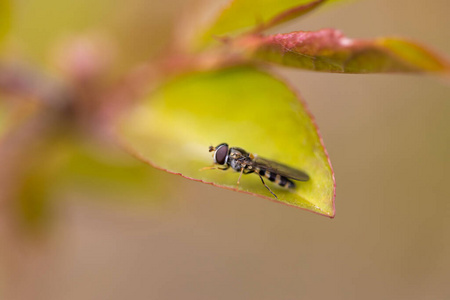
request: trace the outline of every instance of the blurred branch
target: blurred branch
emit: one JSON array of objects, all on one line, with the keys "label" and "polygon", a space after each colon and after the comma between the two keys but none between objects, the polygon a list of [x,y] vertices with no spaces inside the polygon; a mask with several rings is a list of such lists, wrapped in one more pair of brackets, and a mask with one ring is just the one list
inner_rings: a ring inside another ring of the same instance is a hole
[{"label": "blurred branch", "polygon": [[25,99],[38,101],[48,107],[53,108],[60,108],[73,101],[73,92],[62,82],[53,77],[50,77],[34,69],[15,63],[4,63],[0,63],[0,95],[2,94],[17,99]]}]

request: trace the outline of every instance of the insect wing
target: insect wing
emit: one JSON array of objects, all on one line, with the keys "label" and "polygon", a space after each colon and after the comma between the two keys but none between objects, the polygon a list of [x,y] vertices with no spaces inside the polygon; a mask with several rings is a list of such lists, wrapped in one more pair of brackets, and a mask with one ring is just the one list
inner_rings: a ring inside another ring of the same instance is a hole
[{"label": "insect wing", "polygon": [[300,181],[309,181],[309,176],[304,172],[299,170],[277,162],[260,157],[255,157],[253,161],[254,167],[258,167],[280,175],[288,178]]}]

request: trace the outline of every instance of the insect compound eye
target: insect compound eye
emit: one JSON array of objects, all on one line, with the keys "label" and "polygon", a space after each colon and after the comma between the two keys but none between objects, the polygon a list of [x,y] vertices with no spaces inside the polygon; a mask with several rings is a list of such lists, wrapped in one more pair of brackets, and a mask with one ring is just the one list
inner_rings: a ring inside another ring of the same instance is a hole
[{"label": "insect compound eye", "polygon": [[221,165],[225,164],[227,156],[228,156],[228,148],[229,150],[228,144],[220,144],[220,145],[216,147],[216,150],[214,158],[216,163]]}]

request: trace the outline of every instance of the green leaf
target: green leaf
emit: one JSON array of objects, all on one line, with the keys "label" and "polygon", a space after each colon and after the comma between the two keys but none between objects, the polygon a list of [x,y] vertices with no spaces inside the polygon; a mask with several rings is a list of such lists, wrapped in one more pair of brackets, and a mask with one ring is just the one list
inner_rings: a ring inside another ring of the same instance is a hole
[{"label": "green leaf", "polygon": [[[70,130],[65,130],[62,124],[49,128],[38,137],[24,140],[22,143],[10,145],[18,137],[10,137],[8,143],[0,144],[0,154],[7,155],[0,158],[2,165],[0,172],[0,178],[7,179],[0,183],[0,188],[8,197],[7,201],[13,205],[13,212],[23,228],[32,233],[39,233],[51,224],[52,212],[55,200],[68,199],[79,199],[85,201],[104,201],[108,203],[155,205],[161,205],[166,197],[168,189],[163,189],[167,184],[156,171],[133,159],[115,147],[102,147],[81,141],[77,138],[72,136]],[[23,134],[30,127],[22,126],[17,135]],[[7,152],[15,153],[9,158]]]},{"label": "green leaf", "polygon": [[16,205],[16,208],[21,226],[32,233],[38,233],[48,226],[52,215],[52,205],[50,201],[55,181],[59,176],[58,171],[61,160],[61,154],[55,151],[51,144],[51,140],[47,140],[43,137],[44,142],[41,146],[33,144],[32,151],[27,151],[28,156],[22,157],[22,161],[15,166],[21,171],[13,189],[15,190],[14,199],[7,199]]},{"label": "green leaf", "polygon": [[339,31],[332,29],[325,29],[314,32],[305,32],[301,31],[284,34],[279,34],[267,36],[247,36],[235,41],[233,46],[244,52],[251,58],[261,61],[266,61],[288,66],[311,70],[340,73],[367,73],[390,72],[450,72],[450,63],[443,58],[418,44],[404,40],[389,38],[381,38],[373,40],[356,40],[347,38]]},{"label": "green leaf", "polygon": [[443,58],[432,52],[420,45],[410,41],[402,40],[391,38],[382,38],[375,40],[376,44],[388,50],[393,56],[397,57],[404,62],[409,65],[414,69],[418,71],[443,71],[450,72],[450,63]]},{"label": "green leaf", "polygon": [[263,30],[303,15],[314,9],[326,0],[235,0],[230,2],[228,6],[222,11],[207,31],[203,33],[201,40],[206,41],[210,40],[215,36],[219,36],[236,32],[238,33],[255,28],[259,30]]},{"label": "green leaf", "polygon": [[0,0],[0,45],[2,40],[8,31],[10,27],[11,23],[11,4],[9,0]]},{"label": "green leaf", "polygon": [[287,190],[269,182],[271,188],[283,203],[312,211],[330,217],[334,217],[334,178],[331,166],[314,122],[294,92],[283,82],[274,78],[270,75],[251,68],[234,68],[223,70],[192,74],[179,77],[164,85],[126,115],[119,130],[122,143],[137,157],[158,168],[195,180],[260,196],[268,199],[275,200],[262,184],[259,177],[251,174],[243,176],[238,188],[236,184],[239,174],[230,170],[199,170],[213,164],[212,154],[207,151],[209,146],[225,142],[232,146],[242,147],[248,151],[305,171],[312,178],[306,182],[300,182],[295,190]]},{"label": "green leaf", "polygon": [[65,154],[65,162],[59,169],[59,176],[54,185],[63,193],[83,199],[104,200],[108,202],[132,204],[161,204],[163,199],[167,198],[166,178],[161,177],[160,171],[149,168],[146,165],[131,158],[118,149],[110,146],[106,147],[90,143],[77,139],[69,139],[57,150]]},{"label": "green leaf", "polygon": [[0,159],[2,166],[0,173],[0,188],[3,192],[4,200],[11,204],[11,212],[21,226],[30,233],[37,233],[47,226],[51,214],[50,195],[56,179],[59,175],[61,153],[52,148],[54,141],[54,130],[59,127],[49,127],[53,124],[51,114],[36,108],[31,102],[21,103],[9,113],[9,123],[0,141]]}]

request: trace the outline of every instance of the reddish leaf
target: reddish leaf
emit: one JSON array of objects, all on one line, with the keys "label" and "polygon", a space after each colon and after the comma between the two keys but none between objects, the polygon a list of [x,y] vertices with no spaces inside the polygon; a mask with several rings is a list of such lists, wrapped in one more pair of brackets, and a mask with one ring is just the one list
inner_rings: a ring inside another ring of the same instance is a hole
[{"label": "reddish leaf", "polygon": [[260,60],[272,62],[288,66],[312,70],[339,73],[367,73],[390,72],[450,72],[450,63],[442,57],[413,42],[391,38],[380,38],[373,40],[358,40],[347,38],[339,31],[332,29],[324,29],[316,32],[307,32],[301,31],[284,34],[279,34],[267,36],[247,36],[235,41],[234,47],[243,48],[250,57]]}]

